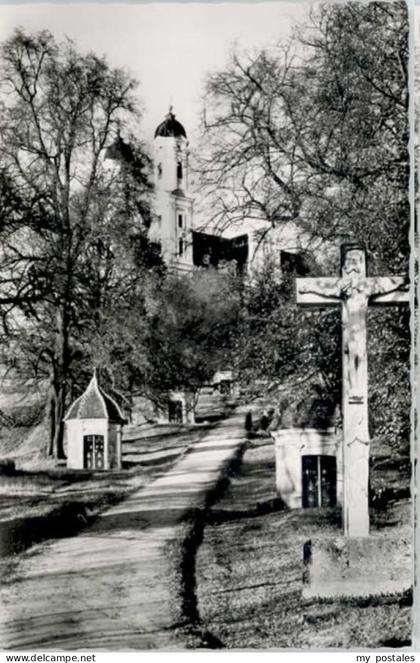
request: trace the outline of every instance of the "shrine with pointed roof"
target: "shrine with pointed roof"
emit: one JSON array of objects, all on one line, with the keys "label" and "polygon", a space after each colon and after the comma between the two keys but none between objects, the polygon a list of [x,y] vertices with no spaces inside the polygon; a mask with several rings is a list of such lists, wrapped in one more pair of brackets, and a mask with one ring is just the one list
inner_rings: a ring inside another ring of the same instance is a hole
[{"label": "shrine with pointed roof", "polygon": [[88,386],[83,394],[72,403],[64,419],[65,425],[65,444],[67,448],[67,466],[72,469],[107,470],[121,468],[121,450],[122,428],[125,421],[120,409],[116,402],[99,386],[95,372]]}]

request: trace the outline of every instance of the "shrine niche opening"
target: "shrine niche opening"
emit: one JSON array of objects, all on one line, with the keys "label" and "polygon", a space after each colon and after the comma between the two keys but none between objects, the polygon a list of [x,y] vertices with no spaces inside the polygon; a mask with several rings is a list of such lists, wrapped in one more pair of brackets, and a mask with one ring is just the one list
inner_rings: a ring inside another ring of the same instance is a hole
[{"label": "shrine niche opening", "polygon": [[182,401],[178,400],[169,401],[168,408],[168,419],[170,423],[183,423],[183,406]]},{"label": "shrine niche opening", "polygon": [[337,500],[337,468],[336,457],[327,455],[302,455],[302,504],[303,508],[323,507],[332,507],[336,506]]},{"label": "shrine niche opening", "polygon": [[104,469],[104,435],[85,435],[83,439],[84,447],[84,469]]}]

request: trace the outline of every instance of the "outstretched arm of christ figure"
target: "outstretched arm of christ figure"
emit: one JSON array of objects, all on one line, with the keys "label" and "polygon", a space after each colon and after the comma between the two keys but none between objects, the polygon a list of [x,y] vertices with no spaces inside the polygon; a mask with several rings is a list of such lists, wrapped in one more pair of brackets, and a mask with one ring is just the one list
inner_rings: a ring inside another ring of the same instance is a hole
[{"label": "outstretched arm of christ figure", "polygon": [[318,305],[333,304],[340,304],[342,300],[341,295],[341,288],[340,283],[341,279],[338,277],[330,277],[306,278],[296,278],[296,300],[298,304]]},{"label": "outstretched arm of christ figure", "polygon": [[390,277],[368,277],[366,280],[368,285],[370,296],[370,304],[390,304],[405,303],[409,302],[410,296],[409,285],[409,281],[408,277],[400,276],[394,276]]}]

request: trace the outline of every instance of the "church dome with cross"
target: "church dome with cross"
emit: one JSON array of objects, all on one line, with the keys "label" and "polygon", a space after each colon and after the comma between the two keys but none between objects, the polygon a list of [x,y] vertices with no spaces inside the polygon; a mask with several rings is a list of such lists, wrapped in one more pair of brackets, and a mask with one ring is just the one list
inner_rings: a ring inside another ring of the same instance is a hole
[{"label": "church dome with cross", "polygon": [[172,111],[172,107],[170,107],[169,111],[165,118],[163,122],[159,124],[155,131],[154,138],[161,137],[172,137],[177,138],[182,137],[187,138],[187,135],[185,129],[181,123],[175,119],[175,115]]}]

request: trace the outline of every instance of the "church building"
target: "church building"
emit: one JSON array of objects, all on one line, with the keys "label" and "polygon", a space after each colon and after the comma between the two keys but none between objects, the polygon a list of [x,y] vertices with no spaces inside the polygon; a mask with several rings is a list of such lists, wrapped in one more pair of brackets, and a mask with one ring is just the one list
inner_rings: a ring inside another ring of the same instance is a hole
[{"label": "church building", "polygon": [[[231,224],[227,223],[223,234],[212,228],[208,219],[197,218],[194,208],[194,200],[190,176],[189,143],[186,130],[181,122],[177,120],[171,106],[169,112],[154,132],[153,149],[153,168],[154,200],[152,218],[149,230],[149,239],[160,247],[162,257],[167,266],[182,272],[188,272],[194,269],[233,269],[238,273],[258,272],[269,258],[281,272],[292,271],[300,276],[306,275],[310,269],[308,261],[310,257],[304,248],[307,241],[296,223],[289,222],[273,228],[268,221],[246,218]],[[130,162],[133,158],[131,147],[119,136],[115,143],[107,148],[105,160],[114,162],[122,160]]]},{"label": "church building", "polygon": [[150,229],[150,238],[160,244],[163,258],[168,265],[175,265],[179,270],[186,271],[191,270],[193,266],[192,231],[193,225],[193,200],[189,191],[189,145],[186,132],[182,124],[176,120],[171,107],[164,121],[156,128],[154,138],[154,173],[155,195],[155,216]]},{"label": "church building", "polygon": [[154,181],[155,191],[154,216],[149,233],[150,239],[160,244],[163,259],[168,266],[172,266],[181,271],[189,271],[195,268],[219,268],[222,263],[234,263],[239,271],[243,271],[248,259],[248,235],[242,232],[231,238],[222,237],[215,233],[198,231],[197,225],[194,221],[194,200],[192,196],[189,168],[189,144],[185,128],[176,118],[171,107],[168,114],[155,130],[153,150],[154,162]]}]

